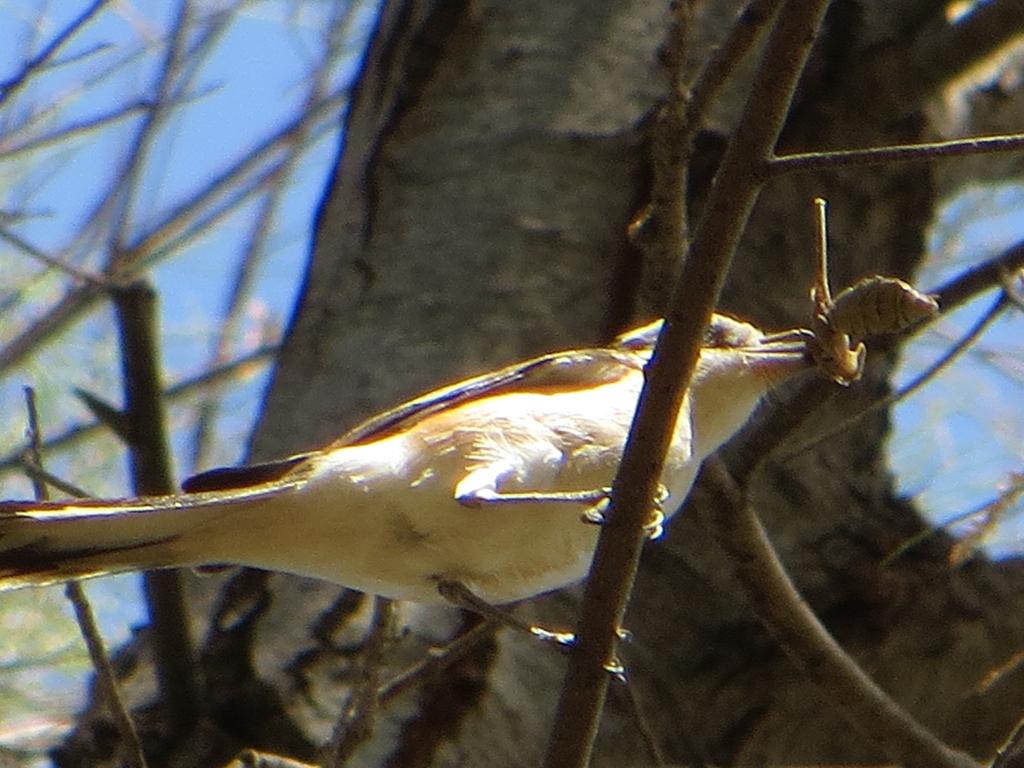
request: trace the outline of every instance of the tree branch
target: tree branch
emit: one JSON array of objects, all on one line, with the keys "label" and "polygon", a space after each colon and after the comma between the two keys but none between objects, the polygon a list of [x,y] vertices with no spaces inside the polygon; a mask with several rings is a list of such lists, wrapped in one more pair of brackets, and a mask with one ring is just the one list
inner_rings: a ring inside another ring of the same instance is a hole
[{"label": "tree branch", "polygon": [[[101,690],[125,747],[125,759],[129,768],[146,768],[146,763],[140,739],[121,695],[112,666],[90,605],[83,589],[78,581],[71,581],[66,584],[65,593],[72,606]],[[41,435],[34,391],[29,386],[25,390],[29,418],[30,454],[32,462],[42,470],[40,449]],[[45,481],[32,477],[36,500],[45,500],[49,498]]]},{"label": "tree branch", "polygon": [[[148,284],[140,281],[112,291],[120,335],[125,397],[125,415],[128,426],[132,478],[135,492],[141,495],[171,494],[175,492],[163,406],[156,323],[156,294]],[[172,727],[180,733],[187,731],[197,720],[201,710],[198,675],[179,575],[176,571],[155,571],[144,574],[144,586],[153,632],[154,656],[157,678]]]},{"label": "tree branch", "polygon": [[978,768],[978,764],[963,753],[949,748],[896,703],[866,675],[835,641],[810,609],[788,577],[759,521],[742,492],[720,458],[712,456],[705,463],[702,477],[711,486],[716,502],[707,505],[705,518],[719,545],[727,553],[755,611],[792,661],[846,717],[848,721],[890,758],[908,768]]},{"label": "tree branch", "polygon": [[[204,388],[242,374],[249,368],[267,363],[278,353],[279,347],[275,344],[268,344],[254,349],[217,367],[211,368],[169,386],[164,391],[164,399],[168,402],[186,398]],[[97,419],[74,423],[44,441],[41,447],[44,454],[69,449],[79,442],[94,435],[101,430],[108,429],[108,425]],[[31,467],[25,464],[23,447],[20,447],[0,458],[0,473],[16,469],[26,468],[31,472]]]},{"label": "tree branch", "polygon": [[608,686],[607,666],[615,657],[617,635],[635,576],[644,535],[643,531],[684,395],[699,356],[701,338],[719,294],[740,235],[764,181],[764,171],[782,127],[802,68],[828,5],[827,0],[789,0],[780,11],[753,82],[747,103],[710,194],[673,298],[673,304],[649,367],[620,468],[613,484],[612,508],[600,537],[584,595],[577,643],[571,656],[545,761],[547,768],[581,768],[589,762]]},{"label": "tree branch", "polygon": [[22,68],[17,74],[0,84],[0,106],[13,96],[32,76],[49,62],[59,51],[67,41],[88,24],[109,0],[96,0],[88,6],[62,30],[34,57],[25,63]]},{"label": "tree branch", "polygon": [[1024,149],[1024,134],[1010,134],[907,145],[791,154],[773,158],[767,171],[773,176],[798,171],[808,171],[853,166],[891,165],[897,163],[925,162],[945,158],[1011,151]]},{"label": "tree branch", "polygon": [[975,4],[971,11],[935,33],[921,36],[908,59],[910,65],[896,69],[892,74],[901,79],[894,86],[894,92],[901,94],[905,103],[914,105],[915,109],[938,89],[1009,44],[1024,32],[1024,5],[1018,0],[992,0]]},{"label": "tree branch", "polygon": [[1004,274],[1024,268],[1024,242],[1021,242],[1001,254],[978,265],[964,272],[931,292],[939,302],[941,311],[946,314],[980,293],[1002,284]]},{"label": "tree branch", "polygon": [[751,0],[731,26],[725,40],[712,51],[708,60],[694,82],[688,99],[685,125],[686,131],[685,142],[691,142],[704,121],[708,108],[730,75],[763,32],[777,12],[782,0]]}]

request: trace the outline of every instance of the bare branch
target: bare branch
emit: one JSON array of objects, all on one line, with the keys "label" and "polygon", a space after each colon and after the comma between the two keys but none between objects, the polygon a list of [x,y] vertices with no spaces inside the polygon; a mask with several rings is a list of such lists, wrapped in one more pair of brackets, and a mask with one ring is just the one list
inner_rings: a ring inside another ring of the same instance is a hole
[{"label": "bare branch", "polygon": [[623,679],[619,687],[627,701],[634,725],[635,725],[648,749],[654,768],[663,768],[666,764],[666,759],[656,734],[643,708],[635,685],[627,674]]},{"label": "bare branch", "polygon": [[34,485],[44,484],[56,489],[62,493],[75,498],[87,498],[91,495],[80,487],[57,476],[52,474],[36,463],[36,459],[29,455],[21,460],[21,467],[26,475],[32,480]]},{"label": "bare branch", "polygon": [[483,642],[492,638],[500,623],[493,621],[483,621],[474,627],[459,635],[442,647],[433,649],[420,660],[380,686],[378,690],[378,699],[382,704],[390,701],[424,679],[437,674],[454,664],[476,648]]},{"label": "bare branch", "polygon": [[714,49],[694,83],[688,100],[685,124],[687,132],[686,143],[690,143],[703,123],[708,107],[721,90],[730,75],[770,23],[783,0],[751,0],[731,26],[724,41]]},{"label": "bare branch", "polygon": [[[288,185],[290,177],[314,131],[315,124],[304,123],[292,136],[285,157],[276,165],[265,183],[267,190],[260,203],[231,285],[217,337],[211,346],[210,367],[221,364],[229,357],[231,341],[241,322],[245,306],[267,252],[266,244]],[[330,24],[325,32],[326,44],[318,65],[308,78],[307,92],[302,112],[313,109],[325,96],[329,87],[331,66],[338,55],[344,38],[341,32],[351,15],[353,8],[351,4],[337,4]],[[192,441],[191,467],[195,471],[205,466],[214,423],[219,409],[220,391],[215,385],[206,392],[206,396],[196,409],[197,416]]]},{"label": "bare branch", "polygon": [[688,93],[683,82],[686,38],[690,21],[690,3],[682,1],[672,4],[672,15],[659,53],[668,78],[668,95],[658,112],[652,134],[652,162],[653,176],[650,204],[630,223],[629,236],[643,249],[645,257],[638,299],[640,315],[663,316],[669,297],[669,286],[673,285],[686,247],[686,174],[693,148],[694,139],[700,129],[708,108],[732,72],[775,15],[782,0],[751,0],[730,28],[726,39],[715,49]]},{"label": "bare branch", "polygon": [[74,278],[98,288],[106,287],[107,283],[105,279],[68,263],[37,248],[27,241],[5,227],[0,226],[0,238],[6,241],[32,258],[49,267],[64,272]]},{"label": "bare branch", "polygon": [[[307,124],[319,125],[330,119],[348,96],[345,89],[334,93],[272,134],[215,177],[207,186],[173,209],[133,246],[125,261],[137,268],[153,265],[155,254],[165,256],[204,229],[230,213],[261,189],[266,180],[278,174],[276,164],[248,184],[218,209],[217,200],[239,185],[243,185],[250,175],[265,167],[270,157],[288,145]],[[22,331],[0,351],[0,373],[20,363],[31,353],[63,331],[70,323],[102,296],[102,292],[89,285],[69,289],[62,299],[41,317]],[[125,274],[110,275],[115,281],[129,279],[134,269]]]},{"label": "bare branch", "polygon": [[[156,294],[147,283],[138,282],[112,291],[120,337],[125,397],[124,412],[128,427],[132,479],[135,492],[140,495],[171,494],[175,491],[160,382],[159,348],[156,327]],[[201,712],[198,676],[179,573],[172,571],[155,571],[144,574],[144,587],[153,632],[154,660],[161,694],[174,730],[184,732],[196,722]]]},{"label": "bare branch", "polygon": [[[93,88],[124,72],[126,66],[143,57],[147,52],[147,47],[143,46],[132,50],[109,63],[99,71],[84,80],[79,86],[59,95],[55,98],[35,107],[33,111],[20,122],[8,127],[8,131],[3,138],[5,147],[20,147],[35,141],[35,131],[55,123],[59,115],[75,102],[87,95]],[[137,99],[138,104],[150,104],[148,99]]]},{"label": "bare branch", "polygon": [[[976,546],[978,539],[1000,519],[1005,515],[1009,507],[1017,503],[1024,491],[1024,477],[1019,473],[1011,473],[1009,483],[993,498],[968,511],[959,513],[930,528],[904,541],[881,560],[881,565],[886,566],[890,565],[906,553],[937,534],[967,521],[980,519],[973,536],[969,534],[965,539],[956,542],[950,550],[950,562],[959,563],[958,557]],[[989,673],[986,677],[995,679],[1001,675]],[[1012,666],[1018,665],[1021,659],[1015,659]]]},{"label": "bare branch", "polygon": [[716,503],[706,505],[706,519],[720,545],[726,552],[758,615],[792,661],[821,691],[855,728],[893,760],[909,768],[979,768],[966,754],[949,748],[897,704],[865,674],[835,641],[807,605],[788,577],[755,513],[720,458],[713,456],[705,462],[702,477],[712,487]]},{"label": "bare branch", "polygon": [[1004,272],[1013,272],[1024,267],[1024,241],[1014,246],[1003,253],[964,272],[931,292],[938,300],[943,313],[949,312],[980,293],[1001,284]]},{"label": "bare branch", "polygon": [[909,59],[909,64],[890,73],[900,80],[894,84],[894,91],[900,94],[903,103],[917,105],[951,80],[960,76],[973,66],[995,54],[1018,38],[1024,31],[1024,6],[1017,0],[991,0],[987,2],[974,4],[970,12],[932,34],[921,35]]},{"label": "bare branch", "polygon": [[[318,125],[333,118],[348,97],[347,88],[333,93],[308,110],[300,111],[294,119],[240,155],[237,160],[215,176],[206,186],[172,209],[133,244],[130,251],[141,255],[148,255],[165,248],[170,240],[202,217],[204,213],[233,188],[244,184],[246,179],[271,164],[270,158],[290,145],[312,125]],[[248,199],[254,189],[262,189],[268,178],[277,174],[278,161],[273,163],[271,171],[260,177],[258,181],[248,185],[249,193],[242,199]]]},{"label": "bare branch", "polygon": [[739,237],[764,181],[763,169],[770,158],[807,56],[828,4],[826,0],[790,0],[780,11],[752,85],[749,98],[706,204],[675,292],[673,304],[647,370],[647,376],[618,473],[613,484],[612,511],[601,533],[582,604],[578,640],[570,659],[545,762],[547,768],[581,768],[588,765],[608,685],[607,666],[615,656],[617,636],[637,568],[646,521],[674,426],[699,353],[701,338],[719,294]]},{"label": "bare branch", "polygon": [[991,768],[1024,768],[1024,720],[1021,720],[1008,738],[1000,748],[991,764]]},{"label": "bare branch", "polygon": [[319,768],[319,766],[280,756],[261,752],[251,749],[244,750],[224,768]]},{"label": "bare branch", "polygon": [[110,0],[95,0],[92,4],[88,6],[60,32],[35,56],[24,64],[22,68],[17,74],[0,84],[0,106],[9,99],[38,71],[44,67],[56,55],[66,42],[85,26],[103,7]]},{"label": "bare branch", "polygon": [[[80,630],[84,640],[100,686],[126,748],[126,761],[131,768],[146,768],[146,762],[139,737],[123,700],[101,635],[98,629],[91,607],[81,586],[77,581],[69,581],[65,589],[68,600],[72,603]],[[41,468],[39,421],[34,392],[31,387],[26,387],[25,391],[28,411],[30,443],[29,452],[32,463]],[[33,476],[36,500],[48,499],[47,485],[39,479]]]},{"label": "bare branch", "polygon": [[[188,397],[208,386],[241,374],[255,365],[259,365],[273,358],[277,354],[278,346],[273,344],[259,347],[230,361],[172,385],[165,390],[164,398],[170,402]],[[68,449],[81,441],[94,435],[107,426],[98,420],[76,423],[45,441],[41,447],[44,453]],[[23,449],[20,448],[0,459],[0,472],[21,468],[23,464]]]},{"label": "bare branch", "polygon": [[394,601],[375,596],[373,616],[369,634],[361,654],[361,679],[356,685],[347,703],[340,714],[322,762],[326,768],[342,768],[358,747],[372,736],[379,701],[378,694],[385,646],[390,639],[394,620]]},{"label": "bare branch", "polygon": [[142,111],[152,109],[150,102],[138,100],[123,105],[119,105],[104,113],[64,125],[41,136],[35,136],[24,139],[19,143],[12,142],[9,137],[0,144],[0,161],[10,161],[21,155],[27,154],[91,134],[131,117]]},{"label": "bare branch", "polygon": [[1024,149],[1024,134],[1010,134],[917,144],[847,150],[801,153],[774,157],[769,164],[768,171],[772,176],[797,171],[817,170],[849,166],[866,166],[924,162],[947,158],[1013,151]]},{"label": "bare branch", "polygon": [[138,188],[154,140],[160,128],[169,116],[170,112],[168,101],[185,86],[178,82],[179,71],[184,62],[190,29],[192,3],[186,1],[180,4],[173,22],[171,34],[159,72],[154,102],[142,120],[125,155],[125,165],[107,196],[99,206],[100,211],[106,210],[114,224],[107,257],[106,272],[112,273],[124,265],[126,260],[124,252],[128,240]]},{"label": "bare branch", "polygon": [[668,82],[667,95],[658,109],[652,132],[651,149],[652,178],[650,203],[630,225],[629,236],[642,248],[644,259],[637,299],[639,313],[644,317],[663,315],[684,253],[687,235],[685,198],[686,174],[692,149],[691,142],[692,132],[686,132],[687,97],[682,79],[687,35],[691,14],[690,3],[684,0],[671,4],[671,15],[659,53]]}]

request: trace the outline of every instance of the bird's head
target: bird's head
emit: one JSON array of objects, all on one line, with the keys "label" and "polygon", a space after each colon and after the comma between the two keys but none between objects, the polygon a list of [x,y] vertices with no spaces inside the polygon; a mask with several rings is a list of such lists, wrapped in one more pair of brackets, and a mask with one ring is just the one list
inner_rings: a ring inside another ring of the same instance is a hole
[{"label": "bird's head", "polygon": [[[767,334],[752,325],[721,314],[714,314],[708,326],[688,396],[696,454],[701,458],[713,452],[744,425],[762,398],[774,387],[796,372],[806,369],[812,365],[807,349],[808,331],[796,329],[776,334]],[[616,339],[616,346],[649,356],[664,322],[660,320],[623,334]]]}]

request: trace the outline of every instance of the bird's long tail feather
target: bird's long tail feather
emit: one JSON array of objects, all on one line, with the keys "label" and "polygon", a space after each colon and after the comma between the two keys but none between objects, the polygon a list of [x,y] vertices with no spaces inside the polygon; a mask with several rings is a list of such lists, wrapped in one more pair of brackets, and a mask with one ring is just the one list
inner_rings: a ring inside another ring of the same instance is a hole
[{"label": "bird's long tail feather", "polygon": [[233,494],[201,493],[120,500],[78,500],[62,502],[0,502],[0,590],[139,569],[197,565],[196,548],[188,545],[199,537],[203,542],[201,561],[208,563],[217,552],[219,541],[226,562],[230,562],[230,526],[222,524],[262,500],[267,494],[256,491]]}]

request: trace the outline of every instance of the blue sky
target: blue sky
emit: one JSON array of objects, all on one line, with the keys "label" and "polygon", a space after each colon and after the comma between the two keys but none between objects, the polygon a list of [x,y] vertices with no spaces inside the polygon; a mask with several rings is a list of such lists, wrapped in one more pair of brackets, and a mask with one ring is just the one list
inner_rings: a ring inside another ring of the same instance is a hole
[{"label": "blue sky", "polygon": [[[940,524],[996,497],[1012,472],[1024,471],[1024,322],[1020,311],[1011,309],[1003,314],[977,344],[924,389],[894,409],[895,430],[888,444],[893,466],[900,470],[896,482],[902,494],[914,497],[932,520]],[[995,256],[1024,239],[1024,187],[1010,184],[968,188],[943,208],[929,238],[930,258],[919,274],[919,285],[935,288],[973,265]],[[993,303],[997,292],[990,291],[937,323],[906,347],[896,382],[900,386],[941,356]],[[1019,502],[990,535],[987,550],[993,556],[1018,555],[1024,541],[1024,529]]]}]

